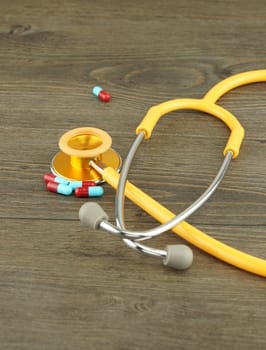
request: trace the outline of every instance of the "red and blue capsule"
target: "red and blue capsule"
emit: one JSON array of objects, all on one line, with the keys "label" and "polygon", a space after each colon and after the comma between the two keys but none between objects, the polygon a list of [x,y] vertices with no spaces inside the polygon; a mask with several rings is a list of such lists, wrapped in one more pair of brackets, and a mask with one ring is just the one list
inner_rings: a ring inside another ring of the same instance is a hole
[{"label": "red and blue capsule", "polygon": [[101,197],[104,193],[104,191],[103,187],[99,186],[84,186],[75,189],[75,195],[78,197]]},{"label": "red and blue capsule", "polygon": [[59,183],[68,185],[69,184],[69,180],[63,178],[55,175],[51,173],[46,173],[48,174],[44,174],[43,178],[46,183],[51,182]]},{"label": "red and blue capsule", "polygon": [[93,181],[71,181],[69,182],[69,186],[71,186],[74,191],[76,188],[83,187],[91,187],[96,186],[96,183]]},{"label": "red and blue capsule", "polygon": [[104,90],[99,86],[94,86],[96,87],[93,87],[92,91],[93,95],[97,96],[101,101],[105,102],[109,102],[111,98],[111,96],[108,92]]},{"label": "red and blue capsule", "polygon": [[49,191],[60,194],[67,196],[71,195],[73,191],[72,187],[66,184],[59,183],[53,182],[48,182],[46,186]]}]

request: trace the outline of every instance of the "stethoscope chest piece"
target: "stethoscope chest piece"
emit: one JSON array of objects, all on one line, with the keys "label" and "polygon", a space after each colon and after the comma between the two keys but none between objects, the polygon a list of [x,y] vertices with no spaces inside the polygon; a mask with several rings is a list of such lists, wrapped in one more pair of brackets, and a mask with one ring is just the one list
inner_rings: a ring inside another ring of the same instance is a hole
[{"label": "stethoscope chest piece", "polygon": [[59,147],[61,151],[54,156],[51,163],[51,171],[56,175],[71,180],[93,181],[99,183],[103,181],[101,175],[90,166],[89,162],[92,160],[100,160],[107,166],[109,166],[119,171],[122,163],[120,155],[116,151],[111,148],[112,140],[110,136],[104,131],[98,128],[86,127],[81,127],[69,131],[62,135],[59,141]]}]

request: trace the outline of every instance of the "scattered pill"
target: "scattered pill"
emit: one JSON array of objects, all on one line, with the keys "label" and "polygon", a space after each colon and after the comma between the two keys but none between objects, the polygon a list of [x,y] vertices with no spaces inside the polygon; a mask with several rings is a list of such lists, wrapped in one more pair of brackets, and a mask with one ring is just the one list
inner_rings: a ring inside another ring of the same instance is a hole
[{"label": "scattered pill", "polygon": [[71,181],[69,182],[69,186],[71,186],[74,191],[76,188],[83,187],[96,186],[96,183],[92,181]]},{"label": "scattered pill", "polygon": [[72,187],[66,184],[59,183],[53,182],[48,182],[46,188],[47,186],[47,190],[49,190],[49,191],[65,195],[71,195],[73,191]]},{"label": "scattered pill", "polygon": [[96,87],[93,87],[92,91],[93,95],[97,96],[101,101],[105,102],[109,102],[111,98],[111,96],[108,92],[104,90],[99,86],[94,86]]},{"label": "scattered pill", "polygon": [[64,184],[68,185],[69,184],[69,180],[65,179],[50,173],[48,173],[43,176],[44,181],[48,183],[48,182],[52,182]]},{"label": "scattered pill", "polygon": [[87,187],[89,186],[83,186],[85,187],[80,187],[75,189],[75,195],[78,197],[99,197],[103,195],[104,194],[104,190],[103,187],[99,186]]}]

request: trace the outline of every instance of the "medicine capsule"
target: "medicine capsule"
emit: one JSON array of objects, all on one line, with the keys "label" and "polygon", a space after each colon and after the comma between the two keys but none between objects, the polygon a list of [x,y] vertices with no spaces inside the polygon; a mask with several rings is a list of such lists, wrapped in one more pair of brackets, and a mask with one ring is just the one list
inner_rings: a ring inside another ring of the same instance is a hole
[{"label": "medicine capsule", "polygon": [[71,181],[69,182],[69,186],[71,186],[74,191],[77,188],[85,186],[86,187],[92,186],[96,186],[96,183],[92,181]]},{"label": "medicine capsule", "polygon": [[68,180],[61,177],[55,175],[51,173],[46,173],[48,174],[44,174],[43,178],[46,183],[51,182],[60,183],[68,185],[69,183],[69,181]]},{"label": "medicine capsule", "polygon": [[95,86],[92,90],[93,95],[97,96],[101,101],[105,102],[109,102],[111,98],[111,96],[108,92],[104,90],[99,86]]},{"label": "medicine capsule", "polygon": [[69,185],[53,182],[48,182],[46,188],[47,186],[47,190],[49,190],[49,191],[65,195],[67,196],[72,194],[73,190]]},{"label": "medicine capsule", "polygon": [[103,195],[104,194],[104,190],[103,187],[99,186],[87,187],[89,186],[84,186],[75,189],[75,195],[78,197],[99,197]]}]

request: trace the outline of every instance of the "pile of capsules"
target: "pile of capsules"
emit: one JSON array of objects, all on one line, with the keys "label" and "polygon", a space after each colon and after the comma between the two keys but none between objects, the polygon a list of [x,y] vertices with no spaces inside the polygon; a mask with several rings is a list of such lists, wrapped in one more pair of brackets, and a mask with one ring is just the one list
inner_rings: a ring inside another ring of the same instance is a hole
[{"label": "pile of capsules", "polygon": [[68,196],[74,193],[78,197],[101,197],[104,193],[104,189],[102,186],[98,186],[95,182],[91,181],[70,181],[61,177],[55,175],[51,173],[48,173],[43,176],[43,180],[45,181],[47,190],[56,193]]}]

